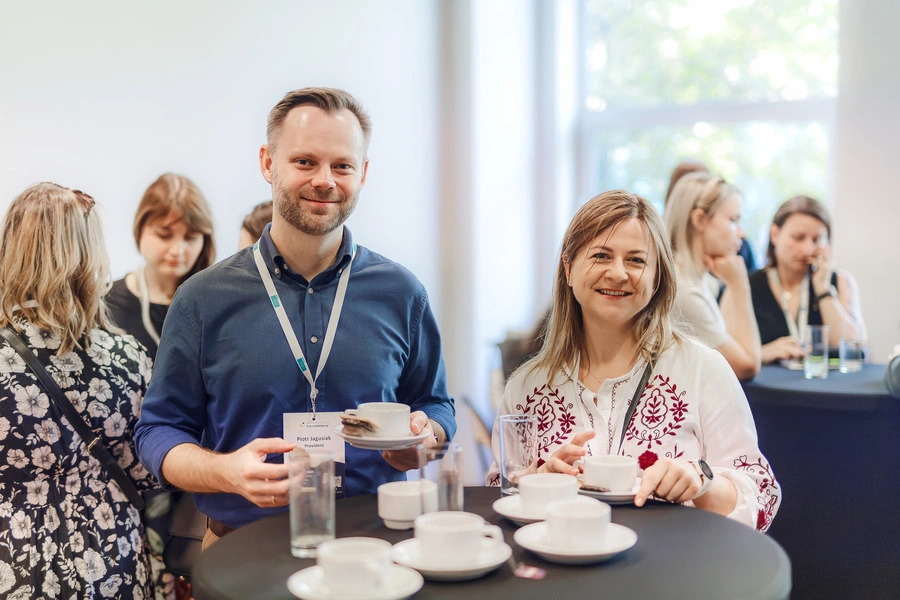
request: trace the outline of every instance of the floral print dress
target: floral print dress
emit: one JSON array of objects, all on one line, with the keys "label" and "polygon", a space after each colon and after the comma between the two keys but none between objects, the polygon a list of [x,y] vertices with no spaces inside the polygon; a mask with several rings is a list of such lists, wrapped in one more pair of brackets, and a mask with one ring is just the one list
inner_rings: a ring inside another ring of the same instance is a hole
[{"label": "floral print dress", "polygon": [[[138,510],[134,507],[98,461],[92,457],[19,354],[4,341],[0,339],[0,597],[8,600],[34,598],[150,598],[151,592],[145,537]],[[133,338],[97,330],[91,331],[89,351],[79,348],[61,357],[56,355],[60,339],[25,323],[24,340],[74,405],[139,489],[155,487],[155,481],[138,461],[133,448],[133,429],[150,376],[151,361]]]}]

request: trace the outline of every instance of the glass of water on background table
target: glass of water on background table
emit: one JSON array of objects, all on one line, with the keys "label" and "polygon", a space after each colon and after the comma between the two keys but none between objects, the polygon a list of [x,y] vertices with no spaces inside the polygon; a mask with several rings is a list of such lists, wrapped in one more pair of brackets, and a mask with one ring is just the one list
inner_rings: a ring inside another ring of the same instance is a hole
[{"label": "glass of water on background table", "polygon": [[804,357],[804,374],[806,379],[827,378],[828,374],[829,327],[825,325],[807,325],[804,331],[803,345]]},{"label": "glass of water on background table", "polygon": [[[421,487],[422,514],[436,510],[441,511],[464,511],[463,468],[463,450],[461,445],[452,442],[440,444],[436,447],[428,447],[422,443],[417,446],[419,465],[419,476]],[[434,497],[436,488],[436,502]]]},{"label": "glass of water on background table", "polygon": [[295,557],[315,557],[317,548],[320,543],[335,538],[335,521],[334,456],[329,453],[309,453],[300,447],[286,454],[289,469],[290,487],[289,496],[291,551]]},{"label": "glass of water on background table", "polygon": [[859,372],[862,368],[865,350],[863,341],[857,334],[855,329],[848,326],[842,322],[841,325],[841,335],[839,349],[839,369],[841,373]]}]

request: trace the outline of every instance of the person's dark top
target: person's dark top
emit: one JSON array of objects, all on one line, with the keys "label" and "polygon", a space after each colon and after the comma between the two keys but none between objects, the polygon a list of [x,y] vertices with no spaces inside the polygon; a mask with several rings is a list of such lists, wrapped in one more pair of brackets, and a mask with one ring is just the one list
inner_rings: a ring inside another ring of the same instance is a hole
[{"label": "person's dark top", "polygon": [[[283,413],[311,412],[310,387],[295,361],[254,261],[253,247],[248,247],[195,275],[179,287],[169,311],[150,386],[135,433],[137,451],[143,463],[160,478],[163,459],[172,448],[183,443],[197,444],[216,452],[229,453],[258,438],[283,437]],[[456,430],[454,402],[448,395],[439,331],[423,285],[405,267],[358,245],[332,351],[317,383],[317,411],[340,412],[364,402],[401,402],[439,422],[451,440]],[[268,226],[257,243],[311,371],[315,374],[341,272],[352,260],[354,244],[347,228],[335,263],[308,282],[289,268],[272,241]],[[405,474],[388,464],[379,452],[346,445],[345,493],[349,496],[375,492],[381,483],[405,479]],[[204,514],[235,528],[286,508],[260,508],[237,494],[197,494],[197,506]],[[268,460],[281,463],[281,455]]]},{"label": "person's dark top", "polygon": [[[790,332],[780,302],[776,298],[768,283],[767,269],[761,269],[750,276],[751,295],[762,344],[770,343],[782,337],[789,336]],[[815,325],[824,324],[811,280],[809,286],[809,293],[810,303],[808,317],[808,324]],[[831,285],[837,287],[837,274],[832,272]]]},{"label": "person's dark top", "polygon": [[[142,319],[140,299],[128,289],[124,277],[114,282],[105,299],[113,319],[119,327],[135,337],[147,348],[148,355],[155,361],[158,346],[145,329]],[[165,318],[169,307],[166,305],[150,303],[149,309],[151,322],[159,333],[161,334]]]}]

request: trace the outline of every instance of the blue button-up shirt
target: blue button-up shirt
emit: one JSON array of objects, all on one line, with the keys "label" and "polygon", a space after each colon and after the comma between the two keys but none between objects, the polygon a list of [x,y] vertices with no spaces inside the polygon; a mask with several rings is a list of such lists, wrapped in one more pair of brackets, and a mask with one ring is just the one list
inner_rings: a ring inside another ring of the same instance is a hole
[{"label": "blue button-up shirt", "polygon": [[[311,412],[310,386],[296,364],[254,262],[250,247],[195,275],[179,287],[166,318],[152,378],[134,434],[138,455],[147,468],[162,481],[161,464],[168,451],[180,443],[195,443],[220,453],[235,451],[256,438],[283,436],[283,412]],[[339,411],[372,401],[401,402],[437,421],[451,438],[456,432],[454,401],[448,396],[439,332],[423,286],[406,268],[360,246],[352,263],[350,280],[332,350],[317,383],[316,411]],[[309,282],[289,270],[266,229],[259,247],[312,372],[316,372],[340,274],[350,262],[353,243],[347,228],[335,264]],[[346,445],[346,494],[374,493],[379,484],[406,477],[388,464],[378,451],[362,450]],[[236,528],[280,509],[261,509],[237,494],[197,494],[197,506],[203,513]]]}]

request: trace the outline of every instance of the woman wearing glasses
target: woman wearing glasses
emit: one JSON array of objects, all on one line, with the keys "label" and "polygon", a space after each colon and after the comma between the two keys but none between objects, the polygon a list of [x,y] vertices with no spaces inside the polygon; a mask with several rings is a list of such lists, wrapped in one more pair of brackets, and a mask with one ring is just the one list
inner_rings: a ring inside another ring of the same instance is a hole
[{"label": "woman wearing glasses", "polygon": [[136,337],[147,347],[151,357],[155,357],[164,319],[177,287],[193,274],[211,265],[215,257],[212,216],[206,200],[196,185],[184,176],[168,173],[158,178],[145,192],[136,212],[133,227],[135,242],[146,263],[122,279],[115,281],[107,299],[113,318],[118,325]]},{"label": "woman wearing glasses", "polygon": [[[744,261],[738,254],[744,234],[739,224],[741,205],[741,192],[720,178],[707,172],[695,172],[684,176],[675,183],[665,209],[665,220],[675,261],[678,290],[676,300],[676,311],[686,330],[709,346],[720,351],[741,381],[756,377],[761,367],[760,339],[752,304],[748,273]],[[713,290],[718,291],[719,281],[724,287],[719,303]]]},{"label": "woman wearing glasses", "polygon": [[[108,263],[99,216],[89,195],[44,182],[30,187],[11,202],[0,230],[0,325],[25,343],[18,352],[8,338],[0,339],[0,598],[148,598],[151,591],[149,566],[140,512],[110,474],[111,470],[95,459],[69,419],[61,417],[65,401],[98,437],[98,441],[114,458],[134,487],[145,490],[156,485],[134,453],[132,433],[150,376],[150,359],[133,336],[120,335],[108,316],[103,296],[108,286]],[[32,353],[65,395],[57,402],[24,359]]]}]

